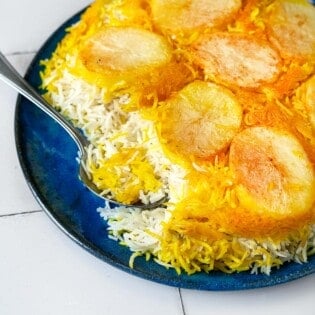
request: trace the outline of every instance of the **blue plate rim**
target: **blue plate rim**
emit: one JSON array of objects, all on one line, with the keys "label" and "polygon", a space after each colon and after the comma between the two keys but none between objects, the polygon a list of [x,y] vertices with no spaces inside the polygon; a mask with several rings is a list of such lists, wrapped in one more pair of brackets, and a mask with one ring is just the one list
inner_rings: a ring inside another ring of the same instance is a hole
[{"label": "blue plate rim", "polygon": [[[208,277],[210,281],[198,283],[198,280],[194,280],[194,275],[183,280],[181,274],[177,277],[163,278],[158,275],[151,274],[149,269],[147,273],[133,269],[103,253],[99,248],[71,229],[67,226],[56,216],[53,208],[43,195],[40,188],[33,179],[21,141],[21,129],[19,123],[19,117],[22,110],[22,106],[23,102],[27,101],[23,96],[19,95],[17,99],[14,118],[14,126],[15,144],[19,162],[26,181],[34,197],[41,207],[58,228],[62,231],[71,239],[94,256],[111,265],[117,268],[135,276],[158,283],[174,287],[189,289],[213,291],[229,291],[254,289],[278,285],[302,278],[315,272],[315,256],[310,263],[301,265],[291,262],[290,265],[295,264],[297,266],[287,274],[283,271],[287,266],[283,266],[278,270],[274,270],[270,276],[262,275],[246,275],[246,279],[251,279],[248,281],[242,282],[243,273],[228,275],[221,272],[214,272],[209,274],[201,273]],[[71,17],[63,23],[51,34],[38,51],[29,66],[24,76],[27,81],[33,73],[35,66],[48,45],[68,27],[78,20],[81,15],[86,9],[85,8]],[[229,284],[226,277],[230,277],[233,281]]]}]

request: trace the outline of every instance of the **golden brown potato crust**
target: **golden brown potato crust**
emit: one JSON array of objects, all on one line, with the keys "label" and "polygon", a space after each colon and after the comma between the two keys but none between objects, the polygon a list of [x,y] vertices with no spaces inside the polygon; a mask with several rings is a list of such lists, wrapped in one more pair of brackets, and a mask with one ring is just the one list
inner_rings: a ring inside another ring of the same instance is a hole
[{"label": "golden brown potato crust", "polygon": [[259,87],[263,83],[270,83],[275,81],[280,71],[279,67],[281,62],[277,52],[266,42],[243,34],[215,33],[202,35],[193,46],[194,61],[203,69],[207,77],[227,85],[249,88]]},{"label": "golden brown potato crust", "polygon": [[178,1],[172,0],[171,1],[165,0],[150,0],[153,19],[156,25],[163,30],[170,32],[179,32],[196,29],[196,28],[213,27],[220,26],[222,23],[230,21],[235,14],[241,7],[241,0],[182,0]]}]

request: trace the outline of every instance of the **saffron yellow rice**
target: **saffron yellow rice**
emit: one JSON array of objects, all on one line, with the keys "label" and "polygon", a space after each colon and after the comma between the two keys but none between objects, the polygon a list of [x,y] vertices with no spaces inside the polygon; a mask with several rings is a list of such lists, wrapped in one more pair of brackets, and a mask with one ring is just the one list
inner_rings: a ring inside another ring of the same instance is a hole
[{"label": "saffron yellow rice", "polygon": [[[135,258],[143,255],[166,267],[190,274],[220,270],[227,273],[246,271],[269,274],[271,270],[291,261],[306,263],[309,256],[315,253],[315,177],[314,173],[315,151],[314,141],[315,121],[315,9],[305,1],[282,0],[276,1],[267,0],[187,1],[172,2],[152,0],[96,0],[83,14],[79,22],[70,27],[50,59],[43,60],[42,85],[48,92],[44,95],[50,103],[84,132],[89,140],[87,170],[95,183],[105,194],[127,204],[140,200],[147,204],[168,195],[168,202],[157,209],[143,210],[133,207],[111,207],[108,203],[96,211],[107,221],[109,237],[130,248],[131,252],[130,265],[133,266]],[[142,38],[157,49],[152,52],[139,42],[120,47],[115,41],[118,36],[127,43],[130,39],[121,34]],[[150,60],[151,65],[129,70],[135,60]],[[112,59],[113,68],[107,65],[107,57]],[[120,52],[111,56],[111,49],[115,49]],[[298,11],[303,22],[294,13]]]}]

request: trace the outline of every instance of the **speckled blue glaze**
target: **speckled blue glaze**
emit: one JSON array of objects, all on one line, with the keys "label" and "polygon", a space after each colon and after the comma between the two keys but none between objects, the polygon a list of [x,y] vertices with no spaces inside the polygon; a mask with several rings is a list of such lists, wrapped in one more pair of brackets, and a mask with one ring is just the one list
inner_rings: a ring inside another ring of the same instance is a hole
[{"label": "speckled blue glaze", "polygon": [[[178,276],[174,270],[169,270],[151,261],[147,262],[141,257],[136,259],[134,269],[130,269],[128,264],[130,253],[128,249],[109,239],[107,235],[107,224],[97,213],[96,208],[103,206],[103,201],[85,188],[78,178],[77,149],[74,143],[65,131],[49,117],[23,97],[19,97],[16,108],[15,119],[15,133],[17,152],[26,179],[35,197],[51,219],[71,238],[88,251],[106,262],[125,271],[148,280],[176,287],[204,290],[233,290],[250,289],[274,285],[297,279],[315,272],[315,256],[311,257],[308,264],[301,265],[294,263],[287,264],[278,270],[274,270],[271,276],[261,275],[251,275],[247,272],[229,275],[219,272],[201,273],[190,276],[183,274]],[[35,88],[41,84],[39,74],[40,68],[39,61],[49,57],[65,34],[65,29],[79,19],[80,12],[64,24],[48,39],[34,59],[27,72],[26,78]]]}]

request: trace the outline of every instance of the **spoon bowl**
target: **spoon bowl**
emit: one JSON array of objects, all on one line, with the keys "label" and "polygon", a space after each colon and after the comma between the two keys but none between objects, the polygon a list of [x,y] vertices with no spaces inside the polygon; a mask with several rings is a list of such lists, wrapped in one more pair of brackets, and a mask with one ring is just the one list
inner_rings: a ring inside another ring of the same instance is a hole
[{"label": "spoon bowl", "polygon": [[134,207],[145,209],[152,209],[158,207],[167,200],[166,196],[159,200],[153,203],[145,204],[139,201],[139,202],[132,204],[124,204],[110,198],[105,195],[103,195],[96,185],[92,181],[90,177],[86,171],[84,166],[87,159],[87,152],[86,150],[90,143],[80,130],[76,128],[55,109],[25,80],[9,62],[0,51],[0,79],[4,82],[8,84],[42,110],[63,127],[75,142],[79,150],[78,155],[80,163],[79,164],[79,177],[82,182],[88,189],[101,198],[114,204],[119,206]]}]

